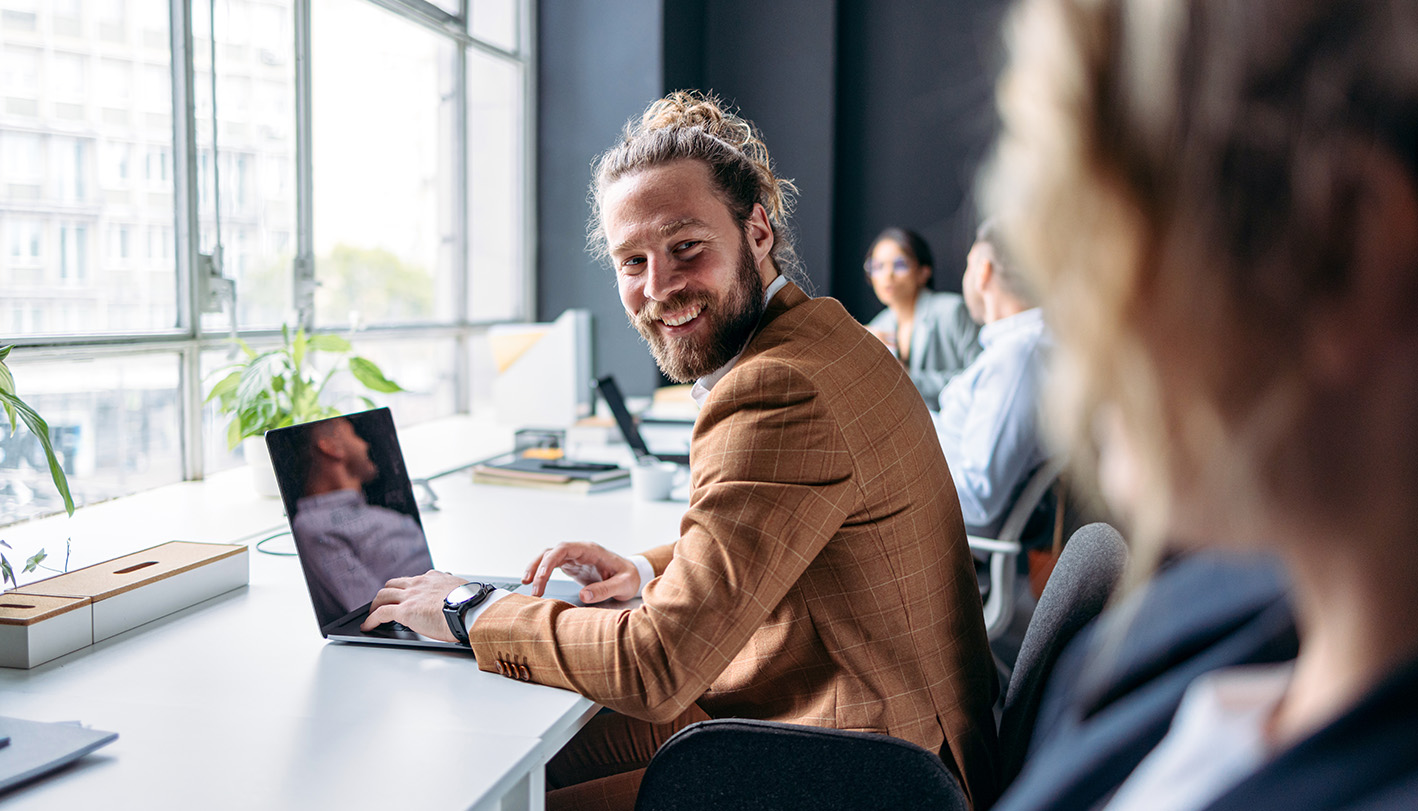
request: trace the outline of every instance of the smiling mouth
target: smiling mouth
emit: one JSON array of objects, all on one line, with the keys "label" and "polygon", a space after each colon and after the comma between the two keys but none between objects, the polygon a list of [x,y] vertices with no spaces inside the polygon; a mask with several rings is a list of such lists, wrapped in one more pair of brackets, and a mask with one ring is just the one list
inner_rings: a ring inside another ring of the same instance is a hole
[{"label": "smiling mouth", "polygon": [[702,304],[697,304],[679,314],[660,318],[661,322],[670,327],[676,327],[684,325],[696,318],[702,312],[703,308]]}]

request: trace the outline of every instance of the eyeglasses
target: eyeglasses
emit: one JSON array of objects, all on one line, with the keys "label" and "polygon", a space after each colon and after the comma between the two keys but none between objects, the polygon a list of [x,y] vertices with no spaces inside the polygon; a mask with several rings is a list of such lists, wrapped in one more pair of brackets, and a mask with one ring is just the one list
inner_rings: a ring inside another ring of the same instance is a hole
[{"label": "eyeglasses", "polygon": [[891,273],[898,276],[904,276],[914,269],[913,264],[904,258],[897,258],[888,264],[877,260],[869,260],[864,263],[864,269],[868,276],[876,277]]}]

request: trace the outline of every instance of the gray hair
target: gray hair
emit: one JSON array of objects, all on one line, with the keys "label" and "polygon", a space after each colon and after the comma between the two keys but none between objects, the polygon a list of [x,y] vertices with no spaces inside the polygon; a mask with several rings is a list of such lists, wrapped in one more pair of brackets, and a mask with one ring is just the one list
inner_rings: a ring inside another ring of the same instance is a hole
[{"label": "gray hair", "polygon": [[992,217],[983,221],[977,229],[974,242],[989,248],[993,256],[992,264],[995,276],[1002,286],[1011,296],[1028,305],[1038,305],[1037,298],[1010,249],[1006,246],[998,218]]}]

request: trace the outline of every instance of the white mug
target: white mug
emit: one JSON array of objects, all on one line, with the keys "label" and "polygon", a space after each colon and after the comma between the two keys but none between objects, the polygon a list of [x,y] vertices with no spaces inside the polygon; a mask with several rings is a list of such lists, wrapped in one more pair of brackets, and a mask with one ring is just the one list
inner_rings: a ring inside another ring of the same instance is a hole
[{"label": "white mug", "polygon": [[639,464],[631,465],[630,472],[632,489],[637,499],[644,501],[660,501],[668,499],[673,489],[678,473],[678,465],[665,462],[650,461]]}]

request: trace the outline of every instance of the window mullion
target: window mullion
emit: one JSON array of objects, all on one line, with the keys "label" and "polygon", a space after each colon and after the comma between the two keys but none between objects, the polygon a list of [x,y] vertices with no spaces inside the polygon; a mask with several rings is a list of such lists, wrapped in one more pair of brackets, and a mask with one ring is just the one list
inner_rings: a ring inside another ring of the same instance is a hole
[{"label": "window mullion", "polygon": [[[537,273],[537,159],[537,60],[532,57],[522,60],[522,121],[521,168],[522,183],[523,293],[521,318],[531,320],[537,317],[538,278]],[[537,22],[532,0],[520,1],[519,48],[522,55],[532,54]]]},{"label": "window mullion", "polygon": [[294,0],[296,131],[296,254],[292,268],[293,297],[298,323],[311,330],[314,326],[315,272],[313,229],[312,95],[311,76],[311,0]]},{"label": "window mullion", "polygon": [[198,268],[199,232],[197,181],[196,129],[190,0],[170,0],[171,20],[174,174],[176,265],[178,284],[178,323],[193,342],[182,353],[181,395],[183,479],[203,479],[205,472],[201,436],[202,397],[200,371],[195,341],[199,337],[202,287],[195,275]]}]

